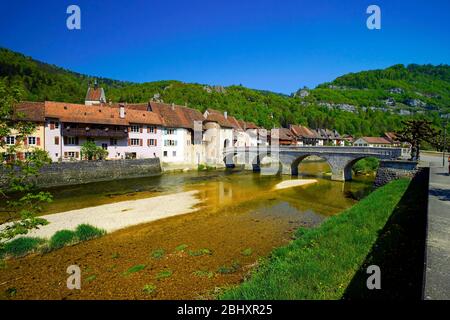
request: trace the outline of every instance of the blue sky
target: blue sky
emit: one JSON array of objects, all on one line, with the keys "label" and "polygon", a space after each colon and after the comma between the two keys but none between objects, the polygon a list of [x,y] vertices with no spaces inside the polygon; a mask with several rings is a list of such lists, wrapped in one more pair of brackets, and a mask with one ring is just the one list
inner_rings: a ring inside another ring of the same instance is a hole
[{"label": "blue sky", "polygon": [[[82,73],[137,82],[173,79],[189,82],[226,85],[242,84],[248,87],[290,93],[305,85],[311,87],[346,73],[385,67],[399,63],[430,63],[435,64],[450,63],[450,0],[373,1],[357,0],[256,0],[174,0],[120,1],[64,0],[52,1],[16,0],[0,2],[0,46],[15,50],[40,60]],[[368,30],[366,26],[366,9],[372,3],[381,7],[382,30]],[[70,31],[66,27],[66,7],[76,3],[81,9],[81,30]]]}]

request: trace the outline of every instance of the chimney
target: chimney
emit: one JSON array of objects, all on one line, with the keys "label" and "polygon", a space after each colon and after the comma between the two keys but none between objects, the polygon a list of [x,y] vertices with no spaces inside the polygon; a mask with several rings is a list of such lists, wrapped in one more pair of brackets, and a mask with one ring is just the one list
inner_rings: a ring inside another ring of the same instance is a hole
[{"label": "chimney", "polygon": [[227,111],[224,111],[224,116],[226,120],[227,118]]},{"label": "chimney", "polygon": [[119,107],[119,117],[123,119],[124,117],[125,119],[125,106],[121,104]]},{"label": "chimney", "polygon": [[171,105],[171,109],[174,110],[175,110],[175,105],[173,102]]}]

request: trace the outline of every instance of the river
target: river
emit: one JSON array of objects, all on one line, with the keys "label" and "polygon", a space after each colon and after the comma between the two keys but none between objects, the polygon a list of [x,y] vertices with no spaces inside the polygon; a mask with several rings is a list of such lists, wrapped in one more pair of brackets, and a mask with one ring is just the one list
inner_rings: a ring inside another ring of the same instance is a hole
[{"label": "river", "polygon": [[[257,265],[260,258],[268,256],[273,249],[289,242],[299,227],[314,227],[330,216],[338,213],[351,206],[371,191],[373,177],[356,177],[353,181],[344,183],[330,180],[326,162],[303,162],[299,171],[305,176],[312,176],[319,181],[314,184],[274,191],[275,184],[291,177],[268,175],[238,171],[210,171],[167,174],[157,177],[113,181],[50,189],[55,200],[43,209],[46,214],[128,200],[139,199],[177,192],[196,190],[200,203],[195,212],[135,226],[111,233],[101,238],[47,253],[7,260],[7,268],[0,271],[0,283],[16,279],[7,285],[15,287],[17,299],[41,298],[45,299],[211,299],[228,286],[237,284]],[[79,265],[82,271],[82,290],[68,290],[66,286],[66,268],[72,264]],[[131,267],[138,272],[127,272]]]}]

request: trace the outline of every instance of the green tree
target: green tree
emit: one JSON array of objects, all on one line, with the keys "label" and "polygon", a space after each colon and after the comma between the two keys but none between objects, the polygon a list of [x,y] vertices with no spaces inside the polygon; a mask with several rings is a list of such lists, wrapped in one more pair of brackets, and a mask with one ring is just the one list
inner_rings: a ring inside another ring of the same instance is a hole
[{"label": "green tree", "polygon": [[[0,251],[6,242],[18,235],[22,235],[27,234],[29,230],[37,228],[48,223],[45,220],[36,216],[42,209],[42,204],[51,201],[52,197],[49,192],[39,191],[38,187],[36,183],[36,178],[39,174],[40,168],[45,164],[50,162],[48,155],[45,151],[40,150],[33,153],[24,160],[21,159],[9,158],[8,161],[4,161],[1,168],[3,180],[0,186],[0,195],[1,203],[5,204],[0,210],[9,217],[5,221],[9,223],[0,232]],[[17,87],[9,87],[2,78],[0,84],[0,148],[6,151],[6,155],[13,155],[16,153],[18,146],[25,138],[25,137],[35,131],[35,124],[21,120],[22,115],[14,113],[14,106],[19,100],[21,96],[21,90]],[[16,137],[16,145],[7,145],[4,138],[12,134]]]},{"label": "green tree", "polygon": [[411,120],[402,121],[404,127],[395,133],[400,141],[409,143],[411,146],[411,159],[416,161],[420,159],[420,153],[421,143],[426,142],[433,143],[435,136],[438,136],[438,131],[432,126],[432,122],[428,120],[422,119],[413,119]]},{"label": "green tree", "polygon": [[108,154],[108,152],[101,147],[97,146],[94,141],[87,141],[81,145],[81,157],[86,159],[89,160],[102,160],[106,158]]}]

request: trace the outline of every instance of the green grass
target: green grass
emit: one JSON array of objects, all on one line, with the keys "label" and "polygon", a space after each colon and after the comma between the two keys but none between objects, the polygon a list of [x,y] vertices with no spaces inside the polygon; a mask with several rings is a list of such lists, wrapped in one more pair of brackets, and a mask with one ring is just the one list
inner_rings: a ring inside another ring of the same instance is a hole
[{"label": "green grass", "polygon": [[171,277],[173,273],[170,269],[166,269],[166,270],[161,271],[154,277],[158,280],[159,280]]},{"label": "green grass", "polygon": [[130,275],[137,272],[141,271],[146,268],[146,265],[140,264],[139,265],[135,265],[129,268],[127,271],[123,272],[123,275],[126,276]]},{"label": "green grass", "polygon": [[106,234],[106,231],[87,224],[82,224],[77,227],[75,231],[65,230],[57,231],[49,240],[41,238],[31,237],[21,237],[6,243],[0,253],[0,258],[7,257],[19,257],[24,256],[33,252],[47,253],[51,251],[59,249],[65,246],[74,244],[96,238]]},{"label": "green grass", "polygon": [[410,182],[406,179],[401,179],[392,182],[376,190],[358,203],[340,214],[329,218],[317,228],[307,229],[300,228],[296,233],[296,239],[288,245],[274,250],[270,258],[265,260],[258,269],[254,271],[250,279],[238,286],[225,291],[219,298],[227,299],[340,299],[377,240],[378,234],[383,228],[407,189]]},{"label": "green grass", "polygon": [[5,244],[3,249],[0,253],[1,257],[5,256],[20,257],[30,253],[38,251],[40,247],[41,247],[46,243],[45,239],[33,237],[20,237]]},{"label": "green grass", "polygon": [[107,233],[106,232],[106,231],[87,224],[80,224],[82,225],[78,225],[75,231],[76,235],[80,242],[81,241],[85,241],[100,237]]},{"label": "green grass", "polygon": [[151,253],[151,257],[155,259],[161,259],[165,254],[165,250],[160,248],[155,250]]},{"label": "green grass", "polygon": [[50,239],[49,244],[49,248],[52,250],[58,249],[64,247],[64,246],[72,244],[78,241],[78,239],[76,233],[72,231],[68,230],[60,230],[55,233]]}]

